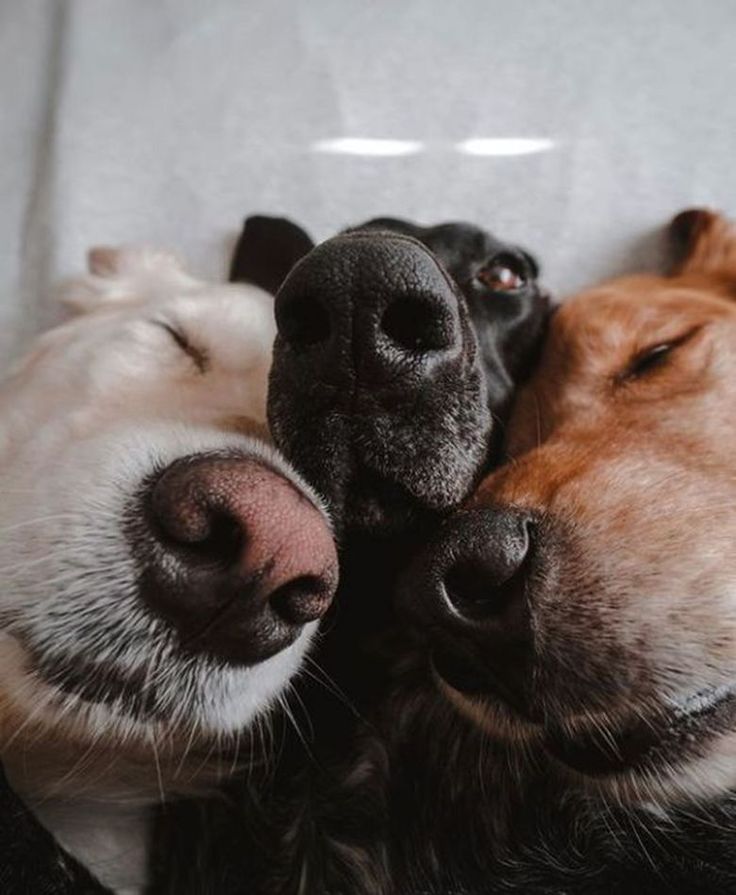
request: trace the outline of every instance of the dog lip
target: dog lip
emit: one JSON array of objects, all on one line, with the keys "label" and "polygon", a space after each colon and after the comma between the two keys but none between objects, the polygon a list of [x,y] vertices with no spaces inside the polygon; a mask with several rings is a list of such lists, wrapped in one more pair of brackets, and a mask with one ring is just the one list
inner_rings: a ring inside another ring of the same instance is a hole
[{"label": "dog lip", "polygon": [[112,704],[119,701],[130,714],[138,718],[164,718],[166,713],[157,702],[154,690],[144,674],[129,672],[125,674],[110,665],[77,656],[72,660],[46,656],[29,645],[25,644],[32,657],[34,670],[45,683],[68,694],[76,696],[91,704]]},{"label": "dog lip", "polygon": [[361,461],[356,461],[350,476],[350,481],[346,491],[350,496],[346,504],[345,510],[352,523],[359,523],[363,529],[382,528],[389,521],[394,529],[401,520],[410,520],[422,507],[421,499],[415,495],[401,482],[392,480],[389,476]]},{"label": "dog lip", "polygon": [[523,706],[497,681],[473,667],[466,656],[456,656],[446,649],[434,648],[431,653],[430,664],[433,676],[458,695],[493,708],[502,708],[519,726],[542,735],[542,745],[551,756],[570,769],[584,776],[602,778],[656,767],[663,762],[671,765],[697,755],[707,740],[736,726],[736,684],[709,687],[671,697],[664,701],[659,710],[644,718],[637,717],[628,723],[624,722],[609,733],[602,733],[600,727],[586,727],[572,734],[533,709]]},{"label": "dog lip", "polygon": [[736,695],[736,684],[723,685],[705,688],[695,692],[689,691],[681,695],[672,697],[670,701],[674,711],[683,716],[693,715],[707,711],[727,697]]},{"label": "dog lip", "polygon": [[431,652],[430,662],[433,674],[449,687],[460,695],[492,705],[501,706],[522,725],[538,729],[542,722],[542,716],[530,706],[522,704],[508,688],[497,678],[488,672],[475,669],[466,657],[455,656],[452,652],[437,647]]},{"label": "dog lip", "polygon": [[546,749],[555,758],[573,770],[586,776],[602,777],[655,767],[664,760],[669,764],[688,759],[698,752],[704,741],[733,727],[736,722],[736,684],[706,688],[669,699],[650,717],[637,719],[605,736],[595,729],[572,735],[559,730],[550,730],[545,738]]}]

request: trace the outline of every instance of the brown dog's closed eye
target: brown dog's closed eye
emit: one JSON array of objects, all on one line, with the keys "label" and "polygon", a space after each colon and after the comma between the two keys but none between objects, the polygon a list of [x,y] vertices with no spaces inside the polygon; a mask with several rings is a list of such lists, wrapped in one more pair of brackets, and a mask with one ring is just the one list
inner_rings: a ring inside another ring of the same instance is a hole
[{"label": "brown dog's closed eye", "polygon": [[619,384],[636,379],[642,378],[665,364],[675,350],[686,343],[700,331],[703,327],[698,326],[690,328],[682,334],[673,338],[655,343],[637,352],[623,370],[616,374],[615,381]]}]

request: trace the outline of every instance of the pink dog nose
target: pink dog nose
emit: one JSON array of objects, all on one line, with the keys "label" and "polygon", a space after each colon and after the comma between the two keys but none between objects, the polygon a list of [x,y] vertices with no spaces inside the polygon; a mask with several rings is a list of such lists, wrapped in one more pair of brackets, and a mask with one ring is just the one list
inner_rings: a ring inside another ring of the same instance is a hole
[{"label": "pink dog nose", "polygon": [[177,627],[184,647],[196,652],[207,652],[223,660],[239,664],[252,664],[274,654],[294,641],[305,623],[319,619],[328,609],[337,585],[337,557],[334,542],[324,514],[285,476],[257,460],[243,455],[209,454],[184,458],[169,466],[154,483],[147,497],[149,522],[157,544],[153,563],[148,562],[142,594],[148,603]]}]

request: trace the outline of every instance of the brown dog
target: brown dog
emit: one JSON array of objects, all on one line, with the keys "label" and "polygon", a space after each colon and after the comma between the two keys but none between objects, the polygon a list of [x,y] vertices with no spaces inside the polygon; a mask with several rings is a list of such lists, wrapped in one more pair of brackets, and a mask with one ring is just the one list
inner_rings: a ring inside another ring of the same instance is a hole
[{"label": "brown dog", "polygon": [[433,626],[443,623],[436,642],[437,668],[453,701],[495,735],[540,742],[567,768],[619,798],[660,804],[714,796],[736,786],[736,566],[732,558],[736,531],[736,476],[732,457],[736,415],[736,228],[722,217],[704,210],[678,215],[671,227],[684,259],[671,277],[639,276],[618,279],[573,298],[556,312],[539,370],[520,397],[509,431],[511,464],[485,480],[465,513],[447,527],[421,575],[425,588],[419,611],[428,610]]},{"label": "brown dog", "polygon": [[[410,756],[415,781],[400,792],[405,803],[433,782],[432,799],[399,817],[403,879],[432,878],[434,893],[453,887],[465,892],[685,893],[736,892],[736,505],[736,477],[732,456],[736,424],[736,227],[714,212],[690,211],[677,216],[670,229],[678,251],[678,266],[672,275],[620,278],[572,298],[555,312],[539,367],[519,397],[507,431],[511,463],[485,479],[467,506],[447,523],[411,566],[399,595],[425,642],[439,688],[460,713],[447,718],[420,694],[395,753]],[[423,751],[408,753],[409,742],[423,741]],[[416,834],[405,832],[414,818],[420,818]]]}]

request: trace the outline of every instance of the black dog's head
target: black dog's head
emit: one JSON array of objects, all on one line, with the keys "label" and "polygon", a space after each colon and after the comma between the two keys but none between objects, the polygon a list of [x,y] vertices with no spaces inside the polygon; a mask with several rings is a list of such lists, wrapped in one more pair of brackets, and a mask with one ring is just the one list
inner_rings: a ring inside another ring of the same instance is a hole
[{"label": "black dog's head", "polygon": [[528,254],[467,223],[451,223],[425,228],[397,219],[374,219],[308,250],[312,242],[302,230],[284,219],[260,217],[247,219],[231,270],[231,279],[245,279],[271,290],[283,279],[275,304],[278,325],[269,396],[269,419],[276,442],[318,491],[328,499],[339,531],[393,534],[459,504],[491,461],[497,417],[505,415],[515,387],[531,364],[546,321],[548,301],[536,282],[537,265]]},{"label": "black dog's head", "polygon": [[515,387],[531,367],[547,316],[548,297],[538,284],[539,267],[534,257],[519,247],[502,241],[483,229],[469,223],[453,222],[424,227],[400,219],[376,218],[355,229],[380,229],[404,233],[419,240],[432,252],[459,287],[465,299],[479,345],[488,394],[489,407],[495,416],[504,418]]}]

